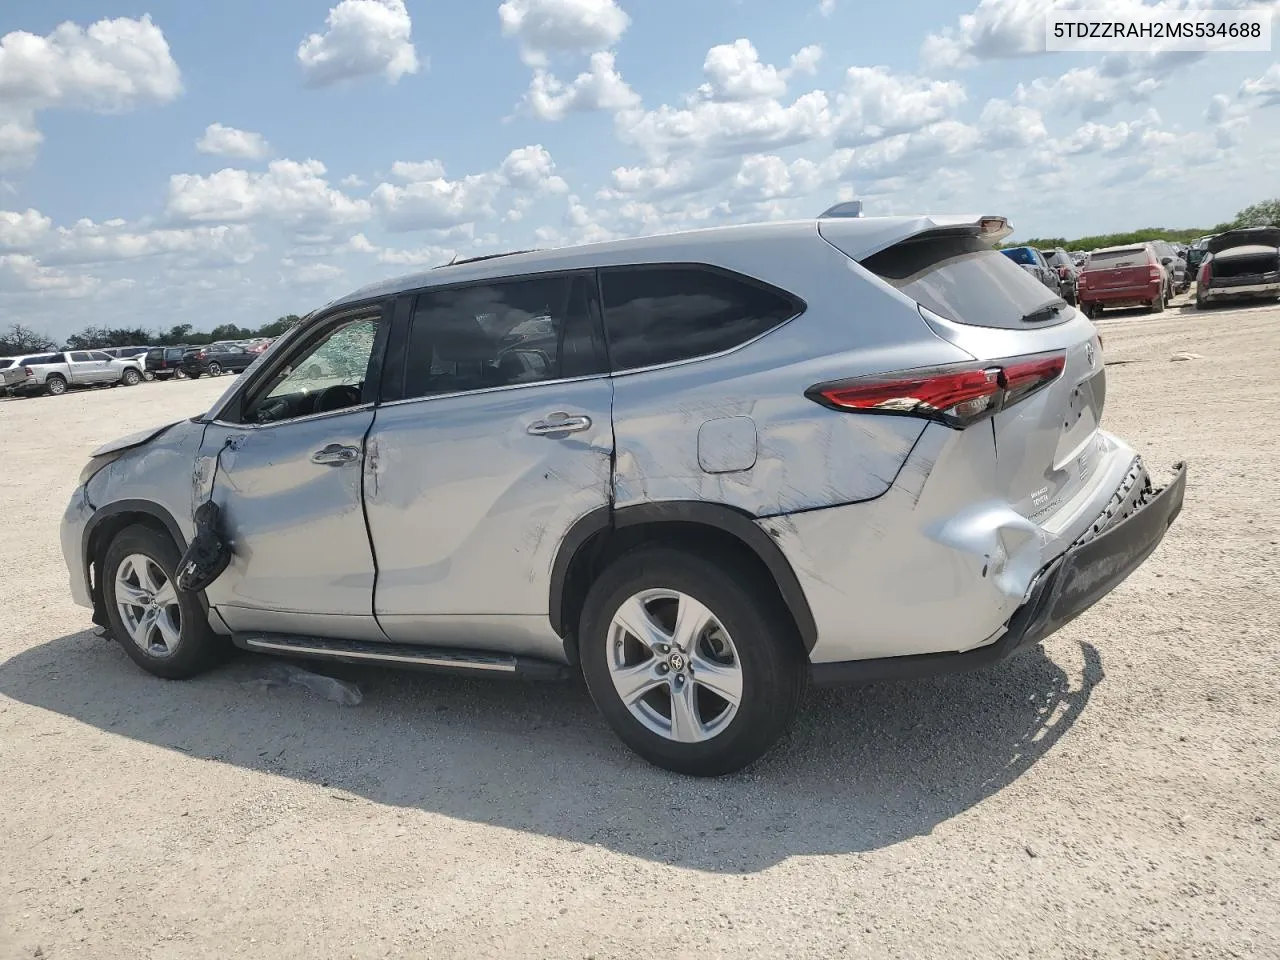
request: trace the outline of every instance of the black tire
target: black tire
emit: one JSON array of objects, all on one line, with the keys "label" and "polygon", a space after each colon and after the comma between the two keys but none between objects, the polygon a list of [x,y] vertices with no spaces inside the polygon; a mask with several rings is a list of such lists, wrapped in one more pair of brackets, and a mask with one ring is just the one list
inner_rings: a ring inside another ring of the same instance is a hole
[{"label": "black tire", "polygon": [[191,379],[198,379],[201,375],[201,373],[197,371],[194,371],[189,373],[185,373],[185,376]]},{"label": "black tire", "polygon": [[[808,680],[808,662],[794,624],[769,583],[762,583],[756,571],[732,557],[705,556],[669,547],[640,547],[619,557],[598,578],[588,592],[578,632],[582,670],[594,702],[620,739],[644,759],[667,770],[694,776],[717,776],[741,770],[767,753],[791,726]],[[668,589],[692,596],[707,607],[732,638],[742,676],[742,695],[737,712],[722,731],[702,742],[682,743],[650,730],[634,716],[616,691],[609,669],[609,631],[613,617],[624,602],[645,589]]]},{"label": "black tire", "polygon": [[1164,312],[1166,305],[1163,293],[1161,295],[1150,302],[1150,310],[1154,313],[1160,313]]},{"label": "black tire", "polygon": [[1102,307],[1096,302],[1089,302],[1084,304],[1083,311],[1088,318],[1095,319],[1102,314]]},{"label": "black tire", "polygon": [[67,382],[63,377],[57,374],[50,374],[45,381],[45,387],[47,392],[51,395],[57,396],[64,394],[67,390]]},{"label": "black tire", "polygon": [[229,643],[211,631],[203,603],[198,595],[177,591],[177,604],[180,612],[179,637],[175,651],[163,656],[153,655],[133,641],[117,606],[116,579],[121,564],[132,555],[142,555],[154,561],[169,582],[173,582],[181,554],[170,537],[151,527],[136,525],[122,530],[108,546],[102,566],[102,586],[107,614],[113,634],[132,660],[149,673],[165,679],[187,679],[205,671],[224,659],[229,650]]},{"label": "black tire", "polygon": [[129,367],[122,372],[121,383],[126,386],[135,386],[142,381],[142,376],[135,368]]},{"label": "black tire", "polygon": [[220,376],[223,371],[221,366],[217,361],[209,363],[208,372],[209,376],[214,377]]}]

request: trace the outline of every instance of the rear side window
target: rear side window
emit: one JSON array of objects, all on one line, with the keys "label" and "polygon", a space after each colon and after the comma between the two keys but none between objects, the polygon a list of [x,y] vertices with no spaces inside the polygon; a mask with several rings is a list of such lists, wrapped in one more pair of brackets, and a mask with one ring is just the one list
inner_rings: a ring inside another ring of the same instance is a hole
[{"label": "rear side window", "polygon": [[[1060,299],[1032,275],[1017,265],[1006,255],[971,237],[927,237],[897,244],[862,261],[862,266],[936,314],[962,324],[992,328],[1021,329],[1026,327],[1023,317]],[[1070,310],[1061,310],[1056,315],[1034,322],[1037,329],[1065,322],[1073,315]]]},{"label": "rear side window", "polygon": [[62,354],[48,354],[46,355],[36,355],[28,358],[24,361],[25,365],[34,365],[55,364],[64,362]]},{"label": "rear side window", "polygon": [[736,347],[779,326],[805,309],[803,303],[789,294],[741,276],[700,266],[665,265],[602,269],[601,278],[605,325],[613,370],[635,369],[715,354]]},{"label": "rear side window", "polygon": [[70,358],[72,362],[87,362],[91,360],[89,352],[79,351],[70,353]]},{"label": "rear side window", "polygon": [[95,361],[109,361],[113,359],[111,355],[105,352],[99,351],[90,352],[90,358]]},{"label": "rear side window", "polygon": [[422,293],[417,299],[411,324],[405,375],[405,398],[426,397],[603,373],[602,355],[591,307],[593,279],[587,274],[547,276],[491,282]]},{"label": "rear side window", "polygon": [[168,359],[181,359],[181,358],[185,352],[185,348],[174,348],[166,351],[164,356]]},{"label": "rear side window", "polygon": [[1002,251],[1003,254],[1014,262],[1023,265],[1034,265],[1036,261],[1032,251],[1024,247],[1017,248],[1009,248]]},{"label": "rear side window", "polygon": [[0,359],[0,369],[6,369],[13,365],[14,361],[11,359]]},{"label": "rear side window", "polygon": [[160,349],[154,349],[147,351],[146,356],[148,359],[159,360],[164,356],[164,350]]},{"label": "rear side window", "polygon": [[1149,262],[1146,248],[1138,247],[1128,249],[1096,252],[1091,255],[1086,267],[1090,271],[1145,265]]}]

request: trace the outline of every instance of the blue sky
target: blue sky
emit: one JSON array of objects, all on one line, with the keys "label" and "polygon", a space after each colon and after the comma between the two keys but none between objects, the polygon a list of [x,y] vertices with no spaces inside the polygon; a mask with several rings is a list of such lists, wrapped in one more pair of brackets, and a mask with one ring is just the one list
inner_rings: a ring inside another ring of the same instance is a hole
[{"label": "blue sky", "polygon": [[[1045,0],[916,0],[895,4],[759,0],[272,0],[73,0],[7,0],[0,8],[0,328],[21,321],[60,338],[87,325],[260,324],[286,312],[304,312],[360,284],[474,253],[568,243],[738,221],[814,215],[839,198],[862,197],[869,213],[994,212],[1009,216],[1019,235],[1071,235],[1145,225],[1212,225],[1249,203],[1280,193],[1280,66],[1274,53],[1082,55],[1043,52]],[[1147,0],[1146,7],[1280,7],[1277,3]],[[1055,0],[1058,6],[1102,6],[1077,0]]]}]

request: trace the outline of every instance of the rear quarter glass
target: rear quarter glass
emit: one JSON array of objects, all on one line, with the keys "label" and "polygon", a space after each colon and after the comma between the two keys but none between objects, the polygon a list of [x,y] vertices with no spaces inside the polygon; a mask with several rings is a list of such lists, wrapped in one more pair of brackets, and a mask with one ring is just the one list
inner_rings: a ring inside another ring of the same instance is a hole
[{"label": "rear quarter glass", "polygon": [[935,314],[964,325],[1002,329],[1041,329],[1067,322],[1073,312],[1066,308],[1029,326],[1022,318],[1050,304],[1063,302],[1056,294],[1002,252],[990,248],[986,243],[971,237],[926,237],[897,244],[863,260],[861,265]]}]

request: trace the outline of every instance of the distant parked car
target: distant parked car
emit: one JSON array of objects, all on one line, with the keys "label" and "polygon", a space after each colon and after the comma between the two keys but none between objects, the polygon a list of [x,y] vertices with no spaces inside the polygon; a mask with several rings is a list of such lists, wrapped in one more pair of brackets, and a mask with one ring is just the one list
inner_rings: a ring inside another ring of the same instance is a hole
[{"label": "distant parked car", "polygon": [[183,346],[172,346],[170,347],[154,347],[147,351],[145,358],[145,366],[146,372],[158,380],[164,380],[171,379],[181,372],[181,362],[187,347]]},{"label": "distant parked car", "polygon": [[1168,273],[1171,287],[1171,293],[1181,293],[1190,288],[1191,275],[1188,271],[1186,261],[1174,246],[1167,241],[1154,240],[1151,245],[1160,261]]},{"label": "distant parked car", "polygon": [[1047,251],[1039,251],[1050,268],[1056,272],[1059,278],[1060,294],[1070,303],[1074,305],[1077,301],[1077,281],[1080,270],[1069,253],[1060,247]]},{"label": "distant parked car", "polygon": [[20,385],[26,380],[28,375],[24,366],[13,358],[0,358],[0,394],[8,395],[12,389]]},{"label": "distant parked car", "polygon": [[182,357],[181,368],[188,377],[197,378],[202,375],[219,376],[225,371],[242,372],[259,356],[250,352],[240,345],[231,343],[216,343],[207,346],[187,348]]},{"label": "distant parked car", "polygon": [[1201,265],[1197,282],[1196,307],[1201,308],[1213,302],[1238,299],[1269,298],[1280,296],[1280,227],[1253,227],[1229,231],[1210,239],[1206,245],[1206,255]]},{"label": "distant parked car", "polygon": [[124,360],[112,357],[100,351],[69,351],[31,355],[14,359],[25,368],[28,377],[14,388],[15,392],[26,395],[45,393],[61,396],[69,387],[111,384],[137,385],[143,378],[142,364],[136,359]]},{"label": "distant parked car", "polygon": [[1205,236],[1195,240],[1189,245],[1186,256],[1188,275],[1193,278],[1197,277],[1201,265],[1207,253],[1207,244],[1214,236]]},{"label": "distant parked car", "polygon": [[102,348],[102,352],[119,359],[130,359],[142,357],[152,348],[145,346],[124,346],[122,347],[114,347]]},{"label": "distant parked car", "polygon": [[1093,251],[1078,279],[1079,300],[1081,309],[1091,318],[1099,316],[1104,307],[1131,307],[1145,304],[1154,312],[1163,312],[1171,293],[1169,276],[1150,242],[1133,245],[1119,246]]},{"label": "distant parked car", "polygon": [[1061,283],[1056,270],[1050,267],[1041,253],[1033,247],[1027,246],[1021,246],[1002,249],[1001,252],[1039,280],[1044,286],[1061,296]]}]

